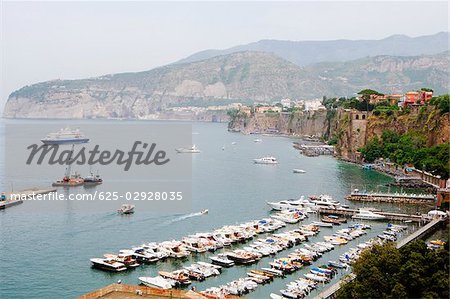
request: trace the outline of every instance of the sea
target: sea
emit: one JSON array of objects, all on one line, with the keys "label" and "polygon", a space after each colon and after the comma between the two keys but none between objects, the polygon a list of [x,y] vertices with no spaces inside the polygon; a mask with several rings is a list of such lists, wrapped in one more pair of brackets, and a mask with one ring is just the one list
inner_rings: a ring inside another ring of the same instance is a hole
[{"label": "sea", "polygon": [[[427,211],[428,207],[411,205],[353,203],[343,198],[354,188],[372,190],[387,190],[386,185],[394,180],[390,177],[328,156],[304,157],[293,146],[294,138],[252,135],[228,132],[225,123],[189,123],[192,127],[192,140],[202,152],[198,154],[192,154],[192,200],[188,209],[181,213],[142,211],[138,209],[131,215],[118,215],[117,208],[82,211],[72,202],[64,202],[57,212],[48,213],[45,205],[28,204],[28,202],[0,211],[0,298],[74,298],[119,281],[125,284],[138,284],[139,276],[156,276],[160,270],[169,271],[179,269],[196,261],[209,261],[209,256],[216,253],[195,254],[184,260],[169,260],[151,265],[143,265],[133,270],[120,273],[109,273],[91,268],[89,259],[149,242],[179,239],[193,233],[211,231],[222,226],[270,217],[272,213],[266,202],[312,195],[328,194],[337,200],[352,207],[374,207],[389,211],[419,213]],[[265,257],[255,264],[224,269],[221,275],[191,284],[199,291],[214,286],[219,286],[246,275],[249,270],[268,266],[274,257]],[[351,247],[374,237],[386,228],[387,221],[377,222],[365,222],[373,226],[367,234],[323,255],[313,266],[325,264],[330,260],[335,260]],[[254,292],[247,294],[244,298],[269,298],[271,293],[279,294],[286,284],[308,273],[310,266],[304,268],[284,278],[276,278],[272,283],[259,286]],[[0,159],[2,191],[8,192],[11,188],[5,171],[5,139],[0,148],[4,159]],[[31,123],[52,123],[55,127],[76,126],[80,121],[56,120],[35,120]],[[275,156],[279,161],[279,165],[257,165],[251,160],[264,156]],[[323,237],[342,227],[322,228],[319,235],[312,237],[310,241],[323,241]],[[130,121],[107,120],[83,121],[84,125],[100,123],[119,125]],[[5,122],[23,124],[31,122],[26,120],[1,120],[0,135],[3,140]],[[285,257],[298,246],[278,253],[275,257]],[[20,185],[34,187],[35,182],[24,179]],[[327,286],[321,285],[310,295],[311,299]],[[318,220],[318,216],[312,215],[302,222],[307,223]],[[342,270],[330,283],[335,282],[348,271]],[[293,174],[294,167],[306,170],[304,174]],[[296,229],[298,225],[289,225],[280,231]],[[408,224],[409,230],[405,234],[417,228],[417,224]],[[210,212],[204,216],[198,212],[207,208]],[[105,130],[104,134],[114,137],[114,132]],[[73,188],[71,192],[83,192],[82,188]],[[109,184],[106,180],[101,188],[107,189]],[[247,246],[239,243],[235,248]],[[256,137],[263,141],[255,142]]]}]

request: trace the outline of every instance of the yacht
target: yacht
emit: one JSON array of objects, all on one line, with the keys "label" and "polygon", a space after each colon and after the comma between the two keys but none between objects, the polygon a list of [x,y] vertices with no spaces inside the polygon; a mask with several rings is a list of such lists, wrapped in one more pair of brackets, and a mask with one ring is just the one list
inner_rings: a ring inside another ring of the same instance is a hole
[{"label": "yacht", "polygon": [[72,131],[69,127],[64,129],[59,130],[61,131],[50,133],[44,138],[40,141],[47,145],[51,145],[72,144],[77,144],[86,143],[90,140],[84,136],[78,129]]},{"label": "yacht", "polygon": [[179,148],[175,150],[179,153],[200,153],[200,151],[196,146],[195,144],[193,145],[189,148]]},{"label": "yacht", "polygon": [[254,163],[257,164],[278,164],[278,162],[276,158],[275,157],[271,157],[267,156],[268,157],[265,157],[257,159],[253,159]]},{"label": "yacht", "polygon": [[151,287],[162,289],[171,289],[172,287],[172,285],[169,280],[164,278],[160,276],[155,276],[157,277],[140,277],[138,278],[141,284]]},{"label": "yacht", "polygon": [[295,200],[294,199],[284,200],[277,202],[267,202],[267,203],[273,210],[277,210],[279,211],[283,210],[300,209],[303,207],[307,206],[311,206],[315,205],[313,204],[308,200],[303,197],[305,196],[301,196],[299,199]]},{"label": "yacht", "polygon": [[90,259],[91,262],[93,267],[103,270],[114,272],[119,272],[127,270],[127,267],[123,263],[115,261],[114,259],[104,258],[94,258]]},{"label": "yacht", "polygon": [[317,196],[311,196],[309,200],[317,206],[322,207],[332,208],[336,208],[341,204],[337,201],[333,200],[331,196],[327,195],[321,195]]},{"label": "yacht", "polygon": [[351,217],[354,219],[373,220],[381,220],[386,219],[386,217],[382,215],[378,214],[366,209],[359,209],[359,212]]}]

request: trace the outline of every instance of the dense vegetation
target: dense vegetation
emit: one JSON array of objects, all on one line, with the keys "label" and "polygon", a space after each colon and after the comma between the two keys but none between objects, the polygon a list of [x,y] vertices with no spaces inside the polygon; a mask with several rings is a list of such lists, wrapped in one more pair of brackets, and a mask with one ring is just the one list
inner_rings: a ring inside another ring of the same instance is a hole
[{"label": "dense vegetation", "polygon": [[445,179],[449,177],[449,165],[450,143],[441,144],[430,147],[425,147],[426,143],[425,136],[418,132],[413,131],[403,134],[399,134],[390,130],[386,130],[382,132],[381,140],[376,136],[371,139],[360,151],[365,161],[370,163],[379,158],[387,158],[391,161],[399,165],[410,164],[414,164],[416,168],[432,172],[434,174],[439,175]]},{"label": "dense vegetation", "polygon": [[435,251],[427,249],[426,244],[420,240],[412,243],[401,249],[396,249],[395,243],[389,243],[381,246],[377,245],[362,254],[360,258],[353,266],[353,272],[357,275],[354,280],[343,285],[336,298],[394,298],[398,299],[409,298],[449,298],[449,250],[448,243],[441,249]]}]

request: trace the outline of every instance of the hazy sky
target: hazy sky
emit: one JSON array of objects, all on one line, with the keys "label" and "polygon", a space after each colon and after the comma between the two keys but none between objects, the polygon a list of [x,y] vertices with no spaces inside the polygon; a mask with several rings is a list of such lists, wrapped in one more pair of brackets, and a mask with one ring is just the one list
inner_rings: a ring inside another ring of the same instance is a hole
[{"label": "hazy sky", "polygon": [[146,70],[176,61],[197,51],[213,48],[226,48],[263,39],[304,40],[356,39],[381,39],[393,34],[405,34],[411,36],[426,35],[448,30],[448,2],[417,2],[411,1],[393,2],[241,2],[15,2],[0,1],[1,11],[1,89],[0,110],[11,92],[25,85],[52,79],[74,79],[121,72]]}]

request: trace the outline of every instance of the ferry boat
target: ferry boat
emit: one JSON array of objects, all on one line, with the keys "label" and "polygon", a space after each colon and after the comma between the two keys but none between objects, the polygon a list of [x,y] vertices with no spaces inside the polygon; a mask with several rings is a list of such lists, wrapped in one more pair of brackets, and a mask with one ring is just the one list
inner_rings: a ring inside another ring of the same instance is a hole
[{"label": "ferry boat", "polygon": [[78,144],[85,143],[89,142],[89,139],[84,136],[79,130],[80,129],[72,130],[69,128],[64,128],[66,129],[62,129],[58,132],[50,133],[44,138],[40,141],[47,145],[51,145],[72,144]]},{"label": "ferry boat", "polygon": [[254,163],[257,164],[278,164],[277,158],[268,156],[267,157],[263,157],[258,159],[253,159]]},{"label": "ferry boat", "polygon": [[200,153],[200,151],[196,146],[195,144],[193,145],[189,148],[180,148],[176,149],[177,153]]},{"label": "ferry boat", "polygon": [[354,219],[373,220],[382,220],[387,218],[383,215],[377,214],[367,209],[359,209],[359,212],[351,217]]}]

